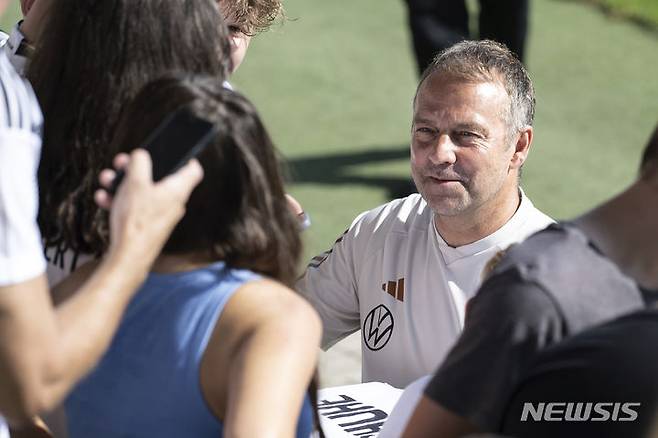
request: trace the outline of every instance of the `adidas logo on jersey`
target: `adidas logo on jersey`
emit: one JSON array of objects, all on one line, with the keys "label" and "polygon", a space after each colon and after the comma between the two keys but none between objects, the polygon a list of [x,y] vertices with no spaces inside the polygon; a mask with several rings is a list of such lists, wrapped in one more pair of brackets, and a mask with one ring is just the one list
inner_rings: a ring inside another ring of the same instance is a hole
[{"label": "adidas logo on jersey", "polygon": [[404,296],[405,290],[404,285],[405,281],[404,278],[401,278],[396,281],[389,281],[386,283],[382,284],[382,290],[390,295],[396,299],[402,302],[404,301]]}]

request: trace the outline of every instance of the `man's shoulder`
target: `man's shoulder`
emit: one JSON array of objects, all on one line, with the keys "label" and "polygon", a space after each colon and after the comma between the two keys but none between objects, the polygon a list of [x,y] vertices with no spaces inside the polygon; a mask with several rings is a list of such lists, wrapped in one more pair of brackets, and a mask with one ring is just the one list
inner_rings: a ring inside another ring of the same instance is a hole
[{"label": "man's shoulder", "polygon": [[555,220],[537,208],[523,190],[519,188],[522,198],[521,205],[517,213],[511,220],[512,223],[517,233],[523,236],[522,238],[528,237],[534,233],[545,228],[551,224],[555,223]]},{"label": "man's shoulder", "polygon": [[[497,284],[496,278],[508,277],[506,283],[509,288],[531,286],[536,290],[547,294],[558,306],[565,318],[570,331],[575,331],[604,319],[617,316],[624,312],[633,310],[642,304],[641,295],[634,281],[621,272],[617,266],[594,246],[583,232],[571,223],[558,223],[534,234],[523,242],[510,248],[496,268],[487,282],[491,284]],[[481,291],[487,293],[484,286]],[[510,282],[510,274],[514,280]]]},{"label": "man's shoulder", "polygon": [[314,258],[309,266],[318,267],[338,249],[353,254],[355,266],[362,266],[363,262],[371,259],[371,256],[383,250],[394,252],[400,251],[403,245],[414,245],[418,242],[424,241],[432,219],[432,212],[419,194],[413,194],[406,197],[393,200],[370,210],[365,211],[356,217],[348,229],[336,240],[332,249]]},{"label": "man's shoulder", "polygon": [[545,228],[532,234],[522,242],[511,246],[507,251],[504,257],[495,269],[493,273],[506,270],[512,267],[524,267],[528,269],[535,268],[549,264],[553,267],[557,264],[573,264],[574,257],[592,257],[595,253],[588,240],[578,229],[571,225],[564,223],[550,224]]},{"label": "man's shoulder", "polygon": [[353,227],[356,234],[360,234],[366,231],[373,233],[387,233],[391,232],[406,233],[416,230],[426,231],[428,225],[431,221],[432,213],[424,199],[418,194],[413,194],[403,198],[395,199],[377,207],[362,213],[354,220]]},{"label": "man's shoulder", "polygon": [[[478,294],[479,299],[489,299],[489,295],[494,292],[497,297],[492,300],[502,302],[499,294],[508,294],[513,295],[511,302],[518,300],[517,304],[523,308],[522,301],[531,300],[538,294],[543,295],[548,291],[556,288],[555,281],[566,283],[570,282],[575,273],[574,267],[580,271],[582,266],[581,262],[591,259],[594,255],[586,237],[576,228],[567,224],[555,223],[531,235],[520,243],[511,245],[497,263],[495,267],[484,283]],[[534,293],[520,293],[521,290]]]},{"label": "man's shoulder", "polygon": [[0,88],[0,128],[5,129],[13,129],[29,131],[39,135],[43,121],[41,111],[38,102],[30,84],[25,79],[20,76],[11,63],[3,47],[0,46],[0,83],[3,85]]}]

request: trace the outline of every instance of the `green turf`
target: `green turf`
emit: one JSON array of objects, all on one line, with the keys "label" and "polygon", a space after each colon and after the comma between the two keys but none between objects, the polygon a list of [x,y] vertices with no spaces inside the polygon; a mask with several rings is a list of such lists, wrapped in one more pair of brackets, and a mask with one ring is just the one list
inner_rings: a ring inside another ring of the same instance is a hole
[{"label": "green turf", "polygon": [[[416,79],[402,0],[362,0],[351,2],[308,0],[284,0],[290,21],[254,39],[247,59],[233,80],[235,86],[250,96],[257,105],[276,143],[290,162],[293,181],[289,189],[313,216],[313,226],[306,234],[307,256],[327,248],[359,212],[376,206],[409,186],[408,139],[411,105]],[[536,85],[538,98],[535,142],[524,176],[524,187],[537,206],[557,218],[565,218],[584,211],[619,190],[633,179],[643,145],[658,118],[658,40],[655,34],[629,22],[602,13],[598,8],[576,1],[532,0],[528,66]],[[15,6],[13,17],[3,17],[3,29],[8,29],[17,17]]]},{"label": "green turf", "polygon": [[11,29],[14,24],[16,23],[20,16],[20,12],[19,5],[17,1],[12,1],[0,18],[0,30],[4,31],[8,33]]},{"label": "green turf", "polygon": [[658,1],[654,0],[584,0],[600,6],[608,13],[618,16],[630,18],[658,29]]},{"label": "green turf", "polygon": [[[307,233],[307,255],[327,247],[359,212],[384,202],[408,181],[408,140],[410,105],[416,79],[406,26],[402,0],[360,0],[356,2],[324,2],[317,0],[287,0],[288,16],[295,19],[253,41],[248,58],[234,79],[234,84],[256,102],[277,144],[290,161],[298,182],[289,187],[313,217],[314,225]],[[594,205],[619,190],[633,179],[642,147],[658,118],[658,42],[655,35],[623,20],[613,19],[585,4],[551,0],[532,0],[531,32],[527,61],[536,86],[538,100],[534,148],[524,174],[524,186],[537,206],[557,218],[568,218]]]}]

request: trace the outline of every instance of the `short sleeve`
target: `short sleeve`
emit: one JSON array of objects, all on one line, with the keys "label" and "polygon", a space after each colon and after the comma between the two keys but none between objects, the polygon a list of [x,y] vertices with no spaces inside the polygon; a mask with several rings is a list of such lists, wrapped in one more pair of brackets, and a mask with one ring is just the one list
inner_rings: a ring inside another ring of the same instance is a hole
[{"label": "short sleeve", "polygon": [[15,284],[31,279],[43,273],[45,269],[45,261],[39,231],[36,220],[38,209],[38,193],[36,175],[40,151],[41,141],[38,135],[30,131],[11,128],[0,129],[0,286]]},{"label": "short sleeve", "polygon": [[356,238],[364,215],[360,215],[346,232],[338,238],[331,249],[311,260],[303,276],[297,283],[296,287],[310,302],[321,317],[323,326],[322,348],[326,350],[348,335],[358,330],[360,326],[359,299],[358,301],[355,259],[355,253],[357,245]]},{"label": "short sleeve", "polygon": [[506,404],[514,388],[520,381],[535,354],[545,346],[562,338],[563,322],[555,303],[538,285],[524,279],[514,268],[496,274],[485,282],[478,293],[468,304],[464,331],[425,391],[426,396],[485,431],[494,431],[499,427]]},{"label": "short sleeve", "polygon": [[2,50],[4,50],[10,62],[20,76],[25,76],[28,59],[27,55],[25,52],[25,38],[20,29],[21,22],[18,22],[12,29],[11,33],[4,38],[4,44],[2,44]]}]

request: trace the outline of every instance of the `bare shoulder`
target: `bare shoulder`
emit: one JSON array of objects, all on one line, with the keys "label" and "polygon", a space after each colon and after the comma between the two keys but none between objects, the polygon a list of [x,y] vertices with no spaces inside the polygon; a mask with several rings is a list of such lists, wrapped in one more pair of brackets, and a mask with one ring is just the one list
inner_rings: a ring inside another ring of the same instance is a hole
[{"label": "bare shoulder", "polygon": [[240,325],[249,326],[253,324],[259,324],[277,322],[284,322],[292,328],[302,324],[310,329],[322,326],[320,320],[316,312],[306,300],[290,288],[274,280],[265,278],[259,280],[248,282],[241,286],[230,300],[221,316],[229,320],[237,319],[241,321]]},{"label": "bare shoulder", "polygon": [[225,418],[228,400],[229,388],[236,370],[233,364],[245,364],[241,358],[252,357],[259,357],[258,363],[266,363],[263,358],[278,358],[285,361],[289,370],[304,366],[304,358],[310,358],[312,365],[319,346],[322,329],[320,320],[314,309],[305,300],[294,291],[278,282],[267,278],[248,282],[239,287],[225,306],[215,326],[202,361],[200,375],[202,390],[214,414],[221,419]]}]

